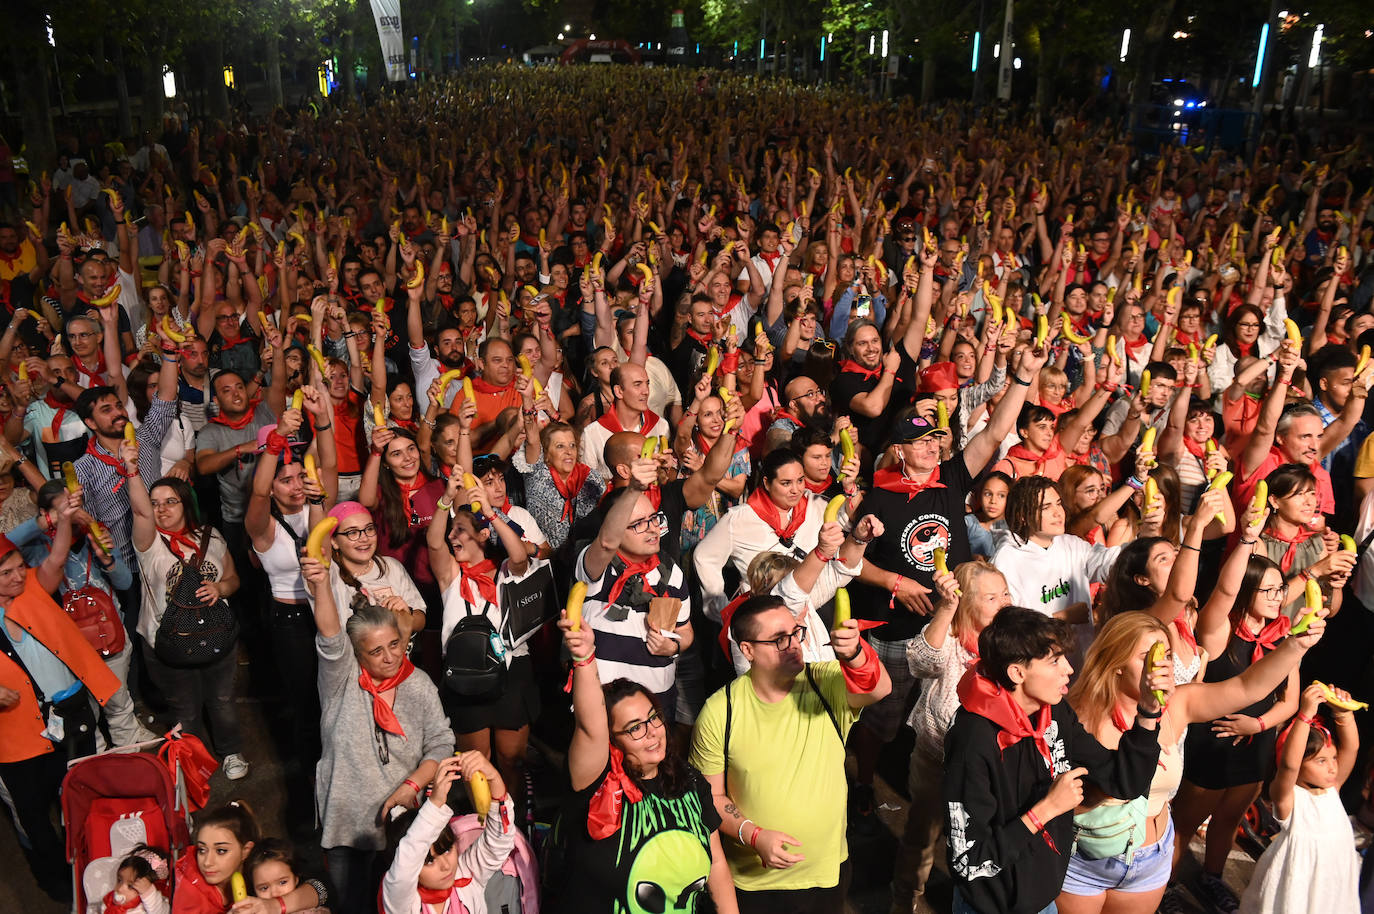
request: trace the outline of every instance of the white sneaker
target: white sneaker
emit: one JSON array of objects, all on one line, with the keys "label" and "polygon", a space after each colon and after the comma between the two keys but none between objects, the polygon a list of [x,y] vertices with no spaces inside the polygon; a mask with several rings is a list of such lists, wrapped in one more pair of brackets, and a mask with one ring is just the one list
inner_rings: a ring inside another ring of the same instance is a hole
[{"label": "white sneaker", "polygon": [[249,772],[249,766],[242,756],[236,753],[225,757],[222,764],[222,768],[225,775],[229,780],[238,780],[247,776]]}]

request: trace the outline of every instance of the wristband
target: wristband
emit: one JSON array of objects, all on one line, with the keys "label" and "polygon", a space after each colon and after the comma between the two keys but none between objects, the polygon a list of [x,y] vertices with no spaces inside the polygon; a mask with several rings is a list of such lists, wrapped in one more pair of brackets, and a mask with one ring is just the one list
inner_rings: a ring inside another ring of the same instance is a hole
[{"label": "wristband", "polygon": [[267,437],[266,444],[266,452],[279,457],[288,445],[288,440],[274,429]]},{"label": "wristband", "polygon": [[1138,705],[1136,713],[1138,718],[1150,719],[1152,720],[1162,718],[1163,710],[1162,708],[1152,713],[1145,711]]},{"label": "wristband", "polygon": [[1133,475],[1125,480],[1126,485],[1130,486],[1134,490],[1139,491],[1144,488],[1144,483]]},{"label": "wristband", "polygon": [[753,831],[749,840],[749,844],[752,849],[757,850],[757,840],[762,831],[760,826],[755,825],[754,831]]},{"label": "wristband", "polygon": [[584,657],[573,657],[573,667],[582,667],[588,665],[595,657],[595,652],[594,650]]},{"label": "wristband", "polygon": [[894,609],[897,593],[904,579],[901,575],[897,575],[891,590],[891,596],[889,602],[889,610]]},{"label": "wristband", "polygon": [[449,501],[446,505],[445,501],[445,497],[442,497],[436,501],[436,507],[440,510],[448,512],[451,512],[453,508],[453,502]]},{"label": "wristband", "polygon": [[821,562],[827,563],[835,559],[837,556],[829,556],[825,554],[818,547],[812,551]]},{"label": "wristband", "polygon": [[1037,832],[1042,832],[1045,830],[1045,826],[1031,808],[1027,810],[1026,815]]},{"label": "wristband", "polygon": [[1255,718],[1259,725],[1259,732],[1264,732],[1266,728],[1266,725],[1262,715]]},{"label": "wristband", "polygon": [[744,844],[743,831],[745,825],[752,823],[752,819],[747,819],[742,820],[737,831],[737,838],[740,844]]},{"label": "wristband", "polygon": [[879,683],[883,669],[875,649],[866,641],[860,638],[857,656],[862,654],[863,664],[856,668],[848,664],[856,658],[852,656],[840,664],[847,690],[852,694],[867,694],[872,692]]},{"label": "wristband", "polygon": [[332,422],[327,424],[321,425],[317,425],[314,431],[319,432],[331,429],[332,427]]},{"label": "wristband", "polygon": [[1238,541],[1242,545],[1254,545],[1257,541],[1257,539],[1252,539],[1248,540],[1242,539]]},{"label": "wristband", "polygon": [[1320,726],[1319,722],[1315,719],[1305,715],[1300,711],[1295,715],[1296,719],[1312,727]]},{"label": "wristband", "polygon": [[722,357],[718,368],[719,374],[733,374],[737,372],[739,360],[739,352],[737,350]]},{"label": "wristband", "polygon": [[410,787],[418,796],[421,790],[420,786],[411,779],[408,778],[403,781],[403,784]]},{"label": "wristband", "polygon": [[1019,375],[1013,374],[1012,379],[1013,383],[1025,387],[1029,388],[1031,381],[1023,380]]}]

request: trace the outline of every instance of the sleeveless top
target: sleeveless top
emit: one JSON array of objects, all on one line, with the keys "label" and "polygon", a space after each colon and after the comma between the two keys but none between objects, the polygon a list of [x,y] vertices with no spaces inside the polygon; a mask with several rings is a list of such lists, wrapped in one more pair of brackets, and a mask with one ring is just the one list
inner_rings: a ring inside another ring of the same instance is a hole
[{"label": "sleeveless top", "polygon": [[299,537],[299,542],[303,543],[308,533],[308,523],[306,509],[297,513],[273,518],[273,539],[270,546],[265,552],[254,549],[269,583],[271,595],[274,599],[300,602],[308,600],[308,593],[301,573],[297,541],[283,526],[283,519]]}]

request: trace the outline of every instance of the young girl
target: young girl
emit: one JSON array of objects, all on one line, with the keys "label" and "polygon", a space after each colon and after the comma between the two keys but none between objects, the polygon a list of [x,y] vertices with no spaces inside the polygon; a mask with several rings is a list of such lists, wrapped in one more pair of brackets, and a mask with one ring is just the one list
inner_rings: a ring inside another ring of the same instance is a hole
[{"label": "young girl", "polygon": [[993,470],[975,487],[970,500],[970,512],[964,515],[972,554],[986,558],[995,552],[997,536],[1006,532],[1005,513],[1007,498],[1012,481],[1007,474]]},{"label": "young girl", "polygon": [[[416,813],[408,813],[392,827],[406,830],[381,886],[381,910],[386,914],[487,914],[484,892],[487,881],[504,863],[515,844],[512,803],[498,770],[478,751],[467,751],[440,762],[429,799]],[[460,853],[450,824],[454,814],[447,801],[458,778],[469,781],[478,771],[487,777],[492,799],[480,839]]]},{"label": "young girl", "polygon": [[[176,886],[172,900],[172,914],[222,914],[232,900],[231,877],[240,871],[259,839],[259,826],[247,802],[234,800],[221,807],[203,812],[197,818],[194,845],[187,848],[176,864]],[[288,912],[304,912],[316,908],[327,901],[323,885],[312,879],[281,896],[277,909]],[[245,900],[233,904],[234,914],[265,914],[273,910],[260,901]]]},{"label": "young girl", "polygon": [[[301,882],[295,851],[287,841],[277,838],[264,838],[256,844],[248,856],[243,869],[247,887],[253,896],[263,899],[275,899],[285,897],[298,888]],[[328,909],[323,907],[313,907],[302,914],[329,914]]]},{"label": "young girl", "polygon": [[[1330,704],[1330,713],[1339,742],[1316,715],[1325,698],[1322,687],[1313,683],[1302,693],[1297,716],[1280,736],[1277,749],[1278,767],[1269,790],[1281,831],[1260,858],[1241,901],[1241,914],[1274,914],[1291,911],[1308,911],[1338,914],[1360,910],[1358,883],[1361,865],[1349,820],[1339,797],[1339,789],[1354,768],[1359,740],[1352,712]],[[1334,689],[1340,700],[1350,699],[1346,691]]]},{"label": "young girl", "polygon": [[117,872],[117,883],[114,889],[103,897],[103,911],[107,914],[166,914],[169,909],[168,899],[164,896],[162,890],[169,874],[169,863],[166,851],[141,845],[120,862]]}]

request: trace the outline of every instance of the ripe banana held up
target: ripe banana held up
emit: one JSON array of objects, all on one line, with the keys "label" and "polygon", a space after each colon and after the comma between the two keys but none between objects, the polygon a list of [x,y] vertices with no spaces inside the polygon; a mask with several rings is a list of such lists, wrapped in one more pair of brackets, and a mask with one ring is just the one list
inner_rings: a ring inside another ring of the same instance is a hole
[{"label": "ripe banana held up", "polygon": [[326,517],[320,521],[311,529],[306,542],[306,555],[319,561],[323,565],[328,567],[330,563],[329,553],[324,550],[324,543],[333,533],[338,524],[338,519],[333,517]]},{"label": "ripe banana held up", "polygon": [[1309,578],[1306,583],[1304,594],[1305,614],[1290,628],[1290,634],[1297,635],[1304,634],[1315,620],[1323,604],[1323,595],[1319,584],[1315,579]]},{"label": "ripe banana held up", "polygon": [[579,631],[581,627],[583,604],[586,597],[588,588],[585,582],[578,581],[573,584],[569,591],[565,608],[566,617],[570,623],[571,630]]},{"label": "ripe banana held up", "polygon": [[1368,703],[1356,701],[1352,699],[1346,700],[1339,698],[1332,687],[1320,681],[1313,681],[1322,690],[1325,702],[1337,708],[1351,711],[1365,709],[1369,707]]},{"label": "ripe banana held up", "polygon": [[[1147,662],[1152,673],[1164,663],[1168,647],[1167,642],[1159,641],[1153,644],[1147,657]],[[1162,707],[1166,704],[1167,696],[1162,690],[1153,690],[1153,694],[1158,704]]]}]

